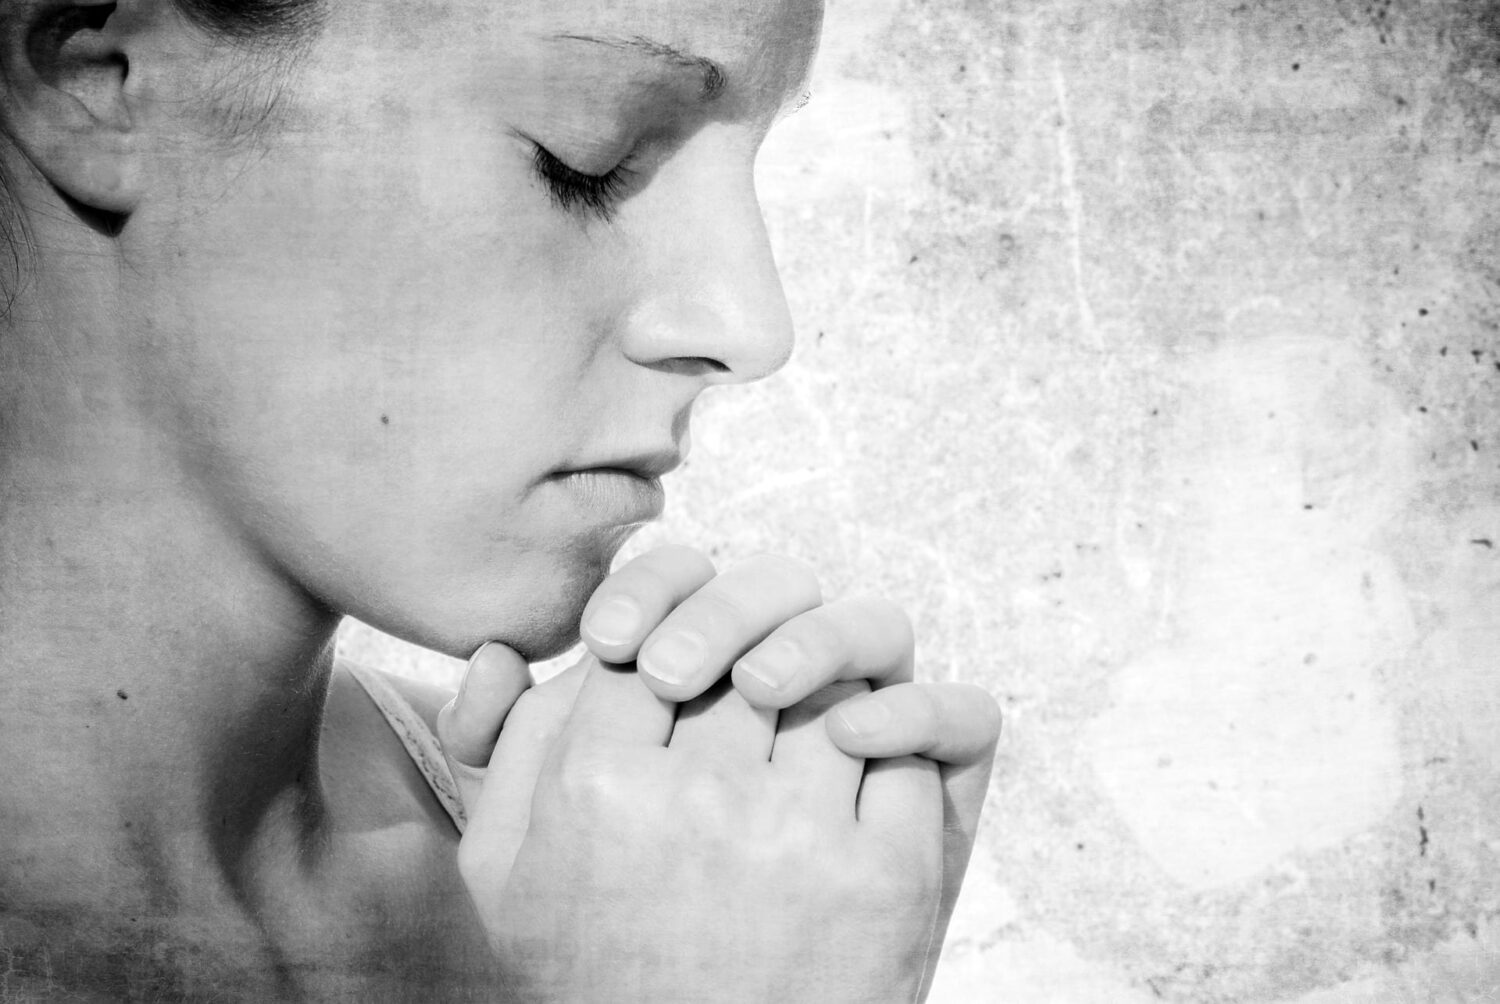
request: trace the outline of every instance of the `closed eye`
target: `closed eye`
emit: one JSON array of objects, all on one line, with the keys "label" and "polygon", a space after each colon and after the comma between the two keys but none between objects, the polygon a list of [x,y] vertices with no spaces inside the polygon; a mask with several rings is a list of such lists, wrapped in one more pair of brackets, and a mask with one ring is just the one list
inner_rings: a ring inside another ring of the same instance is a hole
[{"label": "closed eye", "polygon": [[534,172],[547,189],[553,204],[566,211],[590,213],[607,223],[611,219],[632,173],[623,161],[603,175],[591,175],[572,168],[540,144],[533,143],[534,151],[532,159]]}]

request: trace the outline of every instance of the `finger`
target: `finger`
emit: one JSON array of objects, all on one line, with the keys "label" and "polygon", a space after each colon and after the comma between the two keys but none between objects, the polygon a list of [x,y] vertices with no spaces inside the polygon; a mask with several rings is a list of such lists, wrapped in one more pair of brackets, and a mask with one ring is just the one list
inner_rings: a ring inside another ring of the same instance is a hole
[{"label": "finger", "polygon": [[813,608],[787,621],[737,661],[732,672],[735,687],[753,704],[763,707],[787,708],[834,681],[864,679],[877,688],[912,680],[914,636],[910,620],[902,609],[882,598],[850,598]]},{"label": "finger", "polygon": [[991,761],[1000,731],[1000,711],[992,696],[982,688],[968,683],[901,683],[843,703],[828,718],[828,731],[835,744],[846,753],[871,759],[916,754],[953,766]]},{"label": "finger", "polygon": [[637,656],[637,664],[651,689],[663,697],[682,702],[698,695],[727,671],[730,664],[788,619],[822,603],[817,579],[804,563],[780,556],[763,556],[747,560],[714,578],[673,610],[649,636]]},{"label": "finger", "polygon": [[771,756],[773,767],[794,782],[809,804],[821,805],[852,820],[855,814],[856,800],[865,765],[863,758],[852,757],[837,748],[829,736],[824,719],[834,705],[847,698],[868,691],[869,684],[861,680],[833,684],[781,712]]},{"label": "finger", "polygon": [[468,661],[458,692],[452,700],[439,711],[437,718],[437,734],[445,755],[456,763],[475,768],[483,767],[488,761],[507,715],[518,698],[532,683],[528,665],[514,650],[498,642],[490,641],[481,646]]},{"label": "finger", "polygon": [[941,865],[943,798],[937,763],[920,756],[903,756],[867,762],[857,801],[857,816],[860,826],[882,837],[916,867],[928,868],[935,878]]},{"label": "finger", "polygon": [[633,661],[647,635],[680,603],[714,577],[716,569],[707,557],[690,548],[673,545],[655,549],[632,560],[611,574],[595,591],[585,607],[581,623],[581,636],[588,649],[602,661],[620,663]]},{"label": "finger", "polygon": [[887,879],[910,894],[931,895],[932,924],[928,932],[924,976],[936,950],[941,951],[937,924],[941,907],[941,884],[943,876],[943,799],[937,763],[921,756],[906,756],[867,762],[857,802],[858,830],[874,840],[883,851],[876,860],[879,867],[890,872]]},{"label": "finger", "polygon": [[598,663],[590,657],[521,695],[508,718],[488,762],[482,786],[472,802],[466,802],[468,821],[460,848],[460,864],[468,874],[507,875],[528,829],[533,792],[554,743],[565,727],[581,685],[591,667]]},{"label": "finger", "polygon": [[828,718],[828,734],[842,750],[875,758],[919,754],[941,763],[943,799],[942,824],[943,882],[935,929],[939,945],[959,893],[972,848],[985,798],[1001,724],[998,706],[988,692],[971,684],[904,684],[840,704]]},{"label": "finger", "polygon": [[583,680],[573,706],[565,739],[581,748],[613,745],[646,746],[665,746],[671,737],[677,704],[659,697],[650,691],[633,668],[595,661]]},{"label": "finger", "polygon": [[752,708],[725,679],[716,684],[703,694],[681,705],[678,710],[669,745],[673,749],[696,755],[711,755],[726,759],[764,762],[770,759],[777,729],[777,710]]},{"label": "finger", "polygon": [[943,795],[943,884],[935,928],[935,944],[940,946],[957,901],[976,837],[980,818],[988,790],[992,767],[992,757],[985,757],[960,766],[940,765]]}]

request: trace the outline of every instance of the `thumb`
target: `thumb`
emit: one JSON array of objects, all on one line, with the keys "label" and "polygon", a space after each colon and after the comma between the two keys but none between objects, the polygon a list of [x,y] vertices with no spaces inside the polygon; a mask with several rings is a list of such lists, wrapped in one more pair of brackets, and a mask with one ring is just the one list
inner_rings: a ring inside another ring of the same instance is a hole
[{"label": "thumb", "polygon": [[499,642],[491,641],[481,646],[469,660],[457,694],[439,713],[437,719],[438,738],[466,805],[472,807],[474,792],[470,789],[476,786],[489,759],[506,718],[517,700],[532,684],[528,664],[514,650]]},{"label": "thumb", "polygon": [[488,775],[476,798],[466,803],[469,821],[459,848],[459,865],[474,904],[488,926],[500,924],[498,890],[503,889],[528,830],[533,794],[555,742],[568,724],[574,700],[588,672],[599,667],[596,660],[588,656],[573,667],[527,691],[508,720],[488,764]]}]

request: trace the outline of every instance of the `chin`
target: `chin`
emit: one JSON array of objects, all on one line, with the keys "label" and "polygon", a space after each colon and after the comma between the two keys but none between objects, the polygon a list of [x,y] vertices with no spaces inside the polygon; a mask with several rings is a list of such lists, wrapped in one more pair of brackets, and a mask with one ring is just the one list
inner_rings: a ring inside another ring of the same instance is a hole
[{"label": "chin", "polygon": [[579,622],[587,601],[607,575],[621,540],[610,547],[593,547],[530,554],[513,561],[502,581],[482,572],[473,579],[448,580],[442,589],[395,609],[377,612],[348,611],[379,629],[404,640],[465,661],[483,643],[495,640],[513,649],[530,663],[560,655],[579,642]]},{"label": "chin", "polygon": [[559,656],[580,642],[578,626],[583,607],[581,602],[568,615],[565,621],[543,621],[539,619],[536,623],[508,625],[505,631],[492,636],[479,639],[473,649],[489,640],[499,641],[513,649],[529,664]]}]

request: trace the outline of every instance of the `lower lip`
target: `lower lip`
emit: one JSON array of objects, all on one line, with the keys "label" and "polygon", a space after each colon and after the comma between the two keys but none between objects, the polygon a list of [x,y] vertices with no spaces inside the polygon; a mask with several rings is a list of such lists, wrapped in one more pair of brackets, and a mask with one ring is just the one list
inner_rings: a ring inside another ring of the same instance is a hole
[{"label": "lower lip", "polygon": [[659,480],[619,469],[597,468],[554,475],[552,479],[563,487],[581,507],[603,522],[623,525],[649,522],[659,517],[664,509],[665,495]]}]

